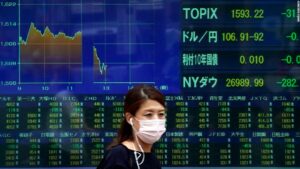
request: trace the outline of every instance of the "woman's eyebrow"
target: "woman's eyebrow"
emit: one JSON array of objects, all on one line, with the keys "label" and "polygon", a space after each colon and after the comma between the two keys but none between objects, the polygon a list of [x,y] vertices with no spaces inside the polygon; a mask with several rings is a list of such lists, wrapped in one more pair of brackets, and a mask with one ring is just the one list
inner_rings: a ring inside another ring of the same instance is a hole
[{"label": "woman's eyebrow", "polygon": [[144,111],[153,112],[159,111],[157,112],[167,111],[164,109],[158,109],[160,110],[149,108],[151,109],[144,109]]}]

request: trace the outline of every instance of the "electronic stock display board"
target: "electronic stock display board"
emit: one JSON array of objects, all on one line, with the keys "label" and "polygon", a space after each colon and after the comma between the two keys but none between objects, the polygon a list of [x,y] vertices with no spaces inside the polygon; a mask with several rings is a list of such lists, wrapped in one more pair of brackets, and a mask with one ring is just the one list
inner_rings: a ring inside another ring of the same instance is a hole
[{"label": "electronic stock display board", "polygon": [[135,84],[147,84],[154,85],[165,94],[167,109],[167,131],[161,140],[155,144],[155,153],[164,168],[237,167],[258,168],[262,167],[291,168],[300,168],[300,42],[300,1],[290,0],[261,1],[255,0],[125,0],[0,0],[0,164],[0,168],[95,168],[103,157],[106,147],[113,139],[123,117],[124,94]]}]

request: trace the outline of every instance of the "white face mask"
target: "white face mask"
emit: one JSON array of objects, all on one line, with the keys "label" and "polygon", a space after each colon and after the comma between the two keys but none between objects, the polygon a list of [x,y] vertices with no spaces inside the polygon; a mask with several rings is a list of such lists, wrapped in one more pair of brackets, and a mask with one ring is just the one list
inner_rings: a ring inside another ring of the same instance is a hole
[{"label": "white face mask", "polygon": [[136,120],[139,121],[140,127],[138,131],[136,133],[137,137],[138,137],[144,142],[148,144],[152,144],[159,140],[166,130],[165,126],[166,120],[167,119],[156,119],[152,120]]}]

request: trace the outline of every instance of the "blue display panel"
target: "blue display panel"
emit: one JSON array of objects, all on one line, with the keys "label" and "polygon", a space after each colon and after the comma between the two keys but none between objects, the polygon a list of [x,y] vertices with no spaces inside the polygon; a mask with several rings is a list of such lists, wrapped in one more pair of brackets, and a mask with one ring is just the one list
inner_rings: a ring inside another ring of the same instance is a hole
[{"label": "blue display panel", "polygon": [[155,85],[168,93],[179,92],[179,78],[180,68],[178,55],[179,51],[179,44],[178,37],[173,37],[172,31],[179,30],[179,13],[170,20],[168,11],[163,10],[170,4],[179,9],[179,2],[158,3],[151,1],[132,1],[62,0],[45,0],[39,1],[21,0],[19,1],[2,1],[1,34],[1,69],[3,73],[0,80],[1,93],[55,93],[62,90],[70,90],[76,93],[115,93],[125,93],[129,86],[140,83],[145,83]]},{"label": "blue display panel", "polygon": [[155,153],[164,168],[186,168],[215,167],[258,168],[262,167],[285,168],[300,168],[300,114],[299,67],[300,63],[299,44],[300,1],[294,0],[263,1],[256,0],[246,1],[170,0],[166,1],[148,0],[0,0],[0,113],[0,144],[0,168],[94,168],[104,156],[105,148],[113,139],[123,117],[123,104],[124,94],[135,84],[144,83],[154,85],[165,94],[167,106],[167,132],[159,142],[155,144]]}]

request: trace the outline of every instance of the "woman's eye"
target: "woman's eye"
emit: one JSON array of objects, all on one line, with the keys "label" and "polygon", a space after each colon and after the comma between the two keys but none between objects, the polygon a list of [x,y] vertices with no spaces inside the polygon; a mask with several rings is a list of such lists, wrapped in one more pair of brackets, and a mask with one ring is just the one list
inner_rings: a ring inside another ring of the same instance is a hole
[{"label": "woman's eye", "polygon": [[146,114],[143,116],[147,116],[148,117],[152,115],[150,114]]}]

